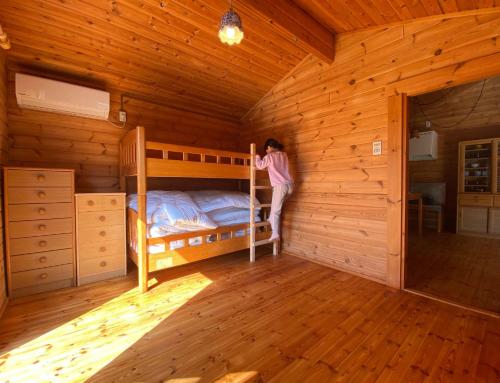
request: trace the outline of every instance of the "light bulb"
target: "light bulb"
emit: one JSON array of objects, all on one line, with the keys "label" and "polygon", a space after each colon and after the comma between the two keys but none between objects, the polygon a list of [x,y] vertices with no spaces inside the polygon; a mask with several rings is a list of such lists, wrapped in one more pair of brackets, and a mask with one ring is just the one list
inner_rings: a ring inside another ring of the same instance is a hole
[{"label": "light bulb", "polygon": [[226,32],[227,38],[233,40],[236,34],[236,33],[235,29],[232,27],[227,27]]}]

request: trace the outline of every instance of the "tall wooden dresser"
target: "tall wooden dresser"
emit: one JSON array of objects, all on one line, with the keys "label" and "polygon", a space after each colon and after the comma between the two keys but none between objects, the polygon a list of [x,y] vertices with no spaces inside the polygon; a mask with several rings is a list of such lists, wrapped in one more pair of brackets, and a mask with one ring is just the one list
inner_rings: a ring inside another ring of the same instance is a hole
[{"label": "tall wooden dresser", "polygon": [[74,218],[74,170],[4,167],[5,246],[6,244],[8,292],[11,298],[75,285]]},{"label": "tall wooden dresser", "polygon": [[89,283],[124,275],[126,274],[126,250],[125,193],[78,193],[76,197],[77,225],[77,263],[78,285]]}]

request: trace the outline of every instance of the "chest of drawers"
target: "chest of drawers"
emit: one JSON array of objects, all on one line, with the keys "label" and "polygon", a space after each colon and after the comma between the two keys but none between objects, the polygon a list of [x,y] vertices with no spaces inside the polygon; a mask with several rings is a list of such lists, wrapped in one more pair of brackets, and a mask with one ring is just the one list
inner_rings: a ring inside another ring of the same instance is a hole
[{"label": "chest of drawers", "polygon": [[76,194],[77,262],[78,285],[84,284],[120,276],[126,274],[126,242],[125,209],[125,193],[82,193]]},{"label": "chest of drawers", "polygon": [[74,204],[74,170],[4,167],[5,240],[7,259],[7,276],[9,295],[15,297],[66,287],[73,286],[76,279],[74,237],[75,233]]}]

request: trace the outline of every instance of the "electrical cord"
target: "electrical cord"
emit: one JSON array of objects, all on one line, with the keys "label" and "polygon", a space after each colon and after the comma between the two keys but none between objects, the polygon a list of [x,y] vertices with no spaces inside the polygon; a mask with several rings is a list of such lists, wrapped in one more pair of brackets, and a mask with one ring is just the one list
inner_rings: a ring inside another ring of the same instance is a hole
[{"label": "electrical cord", "polygon": [[433,126],[444,129],[447,129],[455,127],[459,125],[470,117],[477,107],[483,95],[485,86],[487,79],[483,80],[482,86],[478,96],[475,102],[469,112],[462,118],[457,122],[448,126],[441,125],[434,122],[432,122],[431,118],[427,115],[422,107],[423,106],[428,105],[430,104],[421,104],[418,102],[418,98],[416,98],[416,102],[415,103],[426,120],[431,121]]}]

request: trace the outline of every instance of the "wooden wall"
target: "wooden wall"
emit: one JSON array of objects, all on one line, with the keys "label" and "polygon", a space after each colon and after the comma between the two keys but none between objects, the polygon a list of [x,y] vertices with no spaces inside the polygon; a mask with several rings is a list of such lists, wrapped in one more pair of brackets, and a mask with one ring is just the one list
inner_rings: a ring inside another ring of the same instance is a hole
[{"label": "wooden wall", "polygon": [[[0,50],[0,165],[6,164],[7,154],[7,128],[8,130],[7,121],[7,82],[6,59],[4,52]],[[2,196],[4,188],[0,187],[0,315],[2,314],[5,306],[7,297],[6,294],[5,276],[4,253],[3,226],[3,200]],[[0,169],[0,182],[2,173]]]},{"label": "wooden wall", "polygon": [[[445,229],[454,232],[456,228],[456,220],[458,152],[458,143],[462,141],[500,136],[500,77],[494,77],[486,80],[458,86],[440,91],[428,93],[412,99],[410,103],[410,130],[424,131],[435,130],[438,134],[438,159],[430,161],[413,161],[409,163],[409,172],[410,182],[446,182],[446,192],[445,217],[444,221]],[[431,128],[426,128],[425,123],[428,118],[431,122]],[[476,104],[476,108],[471,108]]]},{"label": "wooden wall", "polygon": [[119,142],[128,129],[133,128],[139,124],[145,126],[149,138],[172,143],[227,149],[232,149],[238,142],[239,129],[237,123],[197,114],[173,109],[155,104],[154,100],[145,102],[128,97],[123,98],[123,107],[129,116],[126,125],[123,129],[117,119],[121,101],[120,94],[111,89],[112,108],[109,121],[103,121],[21,109],[16,105],[14,75],[19,68],[13,67],[9,71],[8,113],[9,121],[9,161],[11,165],[42,167],[51,167],[74,168],[76,172],[76,188],[78,192],[115,191],[119,189],[118,168]]},{"label": "wooden wall", "polygon": [[[285,144],[294,168],[296,183],[296,192],[288,202],[283,219],[285,251],[324,264],[383,282],[388,281],[387,260],[387,244],[389,235],[387,228],[387,182],[388,178],[387,157],[388,96],[404,92],[413,95],[472,81],[500,73],[500,13],[452,18],[434,18],[357,32],[338,35],[335,62],[329,66],[310,55],[271,90],[244,119],[247,141],[263,142],[266,137],[273,136]],[[383,151],[382,156],[372,156],[372,141],[382,141]],[[398,269],[389,273],[399,273]]]}]

